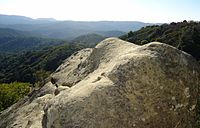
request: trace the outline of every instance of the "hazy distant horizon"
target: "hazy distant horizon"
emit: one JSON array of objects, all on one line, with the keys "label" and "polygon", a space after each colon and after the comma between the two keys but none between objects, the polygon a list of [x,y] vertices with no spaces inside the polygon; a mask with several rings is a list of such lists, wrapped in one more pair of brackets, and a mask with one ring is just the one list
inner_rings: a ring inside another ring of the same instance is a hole
[{"label": "hazy distant horizon", "polygon": [[[43,17],[35,18],[27,16],[19,15],[5,14],[1,14],[0,12],[0,15],[16,16],[20,16],[30,18],[34,20],[47,19],[45,20],[49,19],[50,20],[51,19],[57,21],[61,21],[59,22],[65,21],[80,22],[139,22],[144,23],[157,24],[161,24],[168,23],[166,24],[173,22],[183,22],[184,20],[177,21],[163,22],[148,22],[133,20],[83,20],[85,21],[81,20],[61,20],[50,17],[44,17],[46,18]],[[185,20],[188,21],[200,21],[200,20]]]},{"label": "hazy distant horizon", "polygon": [[135,21],[149,23],[162,23],[179,22],[185,20],[189,20],[200,21],[200,15],[197,13],[200,12],[199,4],[200,6],[200,1],[196,0],[136,0],[50,0],[0,0],[1,14],[10,15],[15,15],[29,17],[34,19],[43,18],[51,18],[55,19],[59,21]]},{"label": "hazy distant horizon", "polygon": [[[132,20],[129,20],[131,21],[127,20],[126,21],[124,20],[119,21],[121,20],[83,20],[85,21],[81,20],[60,20],[50,17],[44,17],[46,18],[43,17],[35,18],[27,16],[22,15],[18,15],[6,14],[1,14],[0,12],[0,15],[13,16],[18,16],[23,17],[30,18],[34,20],[41,20],[39,19],[43,20],[45,19],[49,20],[47,19],[52,20],[50,19],[57,21],[62,21],[60,22],[65,21],[80,22],[135,22],[150,23],[154,23],[152,22],[146,22],[140,21],[134,20],[136,21]],[[166,21],[165,23],[167,23]]]}]

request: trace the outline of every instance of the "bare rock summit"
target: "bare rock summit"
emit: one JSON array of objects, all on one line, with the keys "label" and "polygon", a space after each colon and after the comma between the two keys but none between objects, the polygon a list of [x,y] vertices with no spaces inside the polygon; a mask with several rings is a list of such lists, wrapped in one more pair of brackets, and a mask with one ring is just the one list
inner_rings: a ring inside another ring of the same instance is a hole
[{"label": "bare rock summit", "polygon": [[197,116],[197,109],[198,87],[200,84],[199,66],[196,60],[188,54],[173,47],[159,42],[154,42],[140,46],[127,42],[121,40],[117,38],[108,38],[101,42],[94,49],[84,49],[74,54],[63,62],[63,64],[50,76],[51,80],[40,89],[35,91],[6,110],[1,113],[0,118],[0,128],[59,128],[192,128],[195,123]]}]

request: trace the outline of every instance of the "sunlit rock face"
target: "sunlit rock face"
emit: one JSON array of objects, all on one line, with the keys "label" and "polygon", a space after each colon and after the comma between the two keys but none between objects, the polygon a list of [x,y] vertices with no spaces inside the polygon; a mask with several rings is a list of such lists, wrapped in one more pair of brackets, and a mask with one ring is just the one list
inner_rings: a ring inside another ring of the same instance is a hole
[{"label": "sunlit rock face", "polygon": [[116,38],[108,38],[98,44],[95,48],[82,50],[74,54],[66,60],[63,63],[50,77],[51,79],[45,86],[28,97],[21,102],[14,105],[10,108],[4,111],[0,116],[0,127],[27,127],[38,128],[42,127],[47,128],[71,128],[75,127],[82,128],[166,128],[192,128],[195,123],[197,115],[196,110],[197,106],[198,88],[200,84],[199,65],[191,56],[171,46],[162,43],[154,42],[141,46],[126,42]]}]

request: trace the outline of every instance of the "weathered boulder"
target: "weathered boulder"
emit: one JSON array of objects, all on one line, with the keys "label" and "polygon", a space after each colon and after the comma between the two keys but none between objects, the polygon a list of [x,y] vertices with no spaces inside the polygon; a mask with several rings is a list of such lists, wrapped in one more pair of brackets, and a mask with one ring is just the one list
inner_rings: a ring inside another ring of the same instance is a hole
[{"label": "weathered boulder", "polygon": [[[150,43],[146,45],[140,46],[120,40],[116,38],[108,38],[100,43],[93,49],[85,49],[73,55],[64,62],[51,76],[53,80],[53,84],[50,82],[44,86],[42,95],[35,95],[41,93],[41,91],[36,92],[31,101],[23,103],[13,114],[7,110],[0,115],[0,126],[15,127],[32,127],[57,128],[64,127],[69,128],[73,127],[86,128],[111,128],[115,127],[120,128],[180,128],[192,128],[195,123],[197,115],[196,109],[197,109],[198,86],[200,83],[199,65],[191,56],[168,45],[156,42]],[[32,103],[36,103],[40,107],[35,107]],[[59,88],[52,87],[54,83]],[[38,117],[36,112],[39,112]],[[50,91],[43,91],[45,90],[52,90]],[[56,96],[55,93],[52,91],[56,91]]]}]

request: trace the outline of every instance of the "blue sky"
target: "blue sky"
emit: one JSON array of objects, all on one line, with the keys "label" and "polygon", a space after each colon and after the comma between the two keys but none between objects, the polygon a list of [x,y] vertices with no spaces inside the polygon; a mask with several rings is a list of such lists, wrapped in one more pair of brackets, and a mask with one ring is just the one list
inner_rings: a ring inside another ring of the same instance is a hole
[{"label": "blue sky", "polygon": [[2,14],[17,15],[21,15],[30,17],[35,18],[54,18],[60,20],[65,20],[88,21],[98,21],[102,20],[123,21],[138,21],[159,23],[188,20],[200,20],[200,15],[198,14],[200,11],[200,0],[0,0],[0,13]]}]

